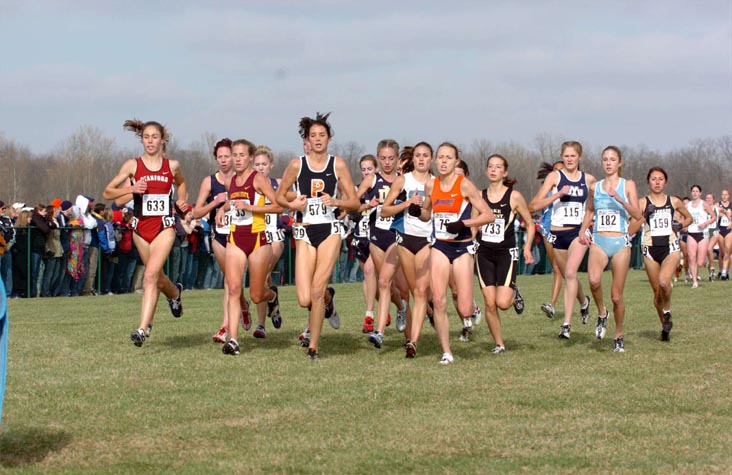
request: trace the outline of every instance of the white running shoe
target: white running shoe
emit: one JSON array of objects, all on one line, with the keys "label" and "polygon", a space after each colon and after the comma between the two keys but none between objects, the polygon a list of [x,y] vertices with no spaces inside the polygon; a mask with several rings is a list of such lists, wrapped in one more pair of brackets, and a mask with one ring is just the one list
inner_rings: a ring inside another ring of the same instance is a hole
[{"label": "white running shoe", "polygon": [[454,362],[454,358],[452,354],[450,353],[443,353],[443,354],[439,362],[440,364],[445,365],[449,365],[453,363]]},{"label": "white running shoe", "polygon": [[474,310],[474,312],[472,318],[472,322],[474,326],[479,326],[483,319],[483,316],[481,308],[476,304]]},{"label": "white running shoe", "polygon": [[548,318],[553,319],[555,315],[555,310],[552,304],[550,303],[545,303],[541,305],[541,309],[542,311]]},{"label": "white running shoe", "polygon": [[405,332],[407,325],[407,302],[404,300],[402,300],[402,305],[405,310],[398,310],[396,319],[397,319],[396,325],[398,332]]}]

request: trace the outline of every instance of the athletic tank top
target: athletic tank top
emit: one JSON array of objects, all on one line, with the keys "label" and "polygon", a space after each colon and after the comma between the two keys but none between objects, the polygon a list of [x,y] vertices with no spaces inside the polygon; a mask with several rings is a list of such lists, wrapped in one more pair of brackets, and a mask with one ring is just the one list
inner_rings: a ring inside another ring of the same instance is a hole
[{"label": "athletic tank top", "polygon": [[688,226],[687,231],[689,233],[699,233],[703,232],[698,225],[708,220],[709,216],[704,209],[703,203],[704,202],[700,201],[698,207],[693,207],[691,200],[686,206],[692,218],[692,223]]},{"label": "athletic tank top", "polygon": [[552,190],[553,194],[567,185],[570,187],[568,194],[553,202],[551,222],[551,226],[558,227],[569,227],[580,226],[584,217],[585,205],[588,195],[588,190],[586,182],[586,177],[584,172],[580,172],[580,178],[576,181],[570,180],[565,174],[563,170],[557,170],[559,177],[558,184]]},{"label": "athletic tank top", "polygon": [[321,196],[322,192],[328,194],[333,198],[337,198],[337,191],[338,179],[335,168],[335,156],[329,155],[327,163],[322,170],[314,170],[310,167],[307,156],[300,156],[301,166],[295,184],[295,189],[297,196],[304,195],[307,200],[305,211],[296,213],[296,222],[306,224],[318,224],[336,222],[335,207],[323,205]]},{"label": "athletic tank top", "polygon": [[732,207],[732,201],[726,207],[722,202],[718,202],[718,211],[719,209],[718,215],[717,226],[720,228],[725,228],[730,225],[730,220],[724,211],[729,211]]},{"label": "athletic tank top", "polygon": [[516,247],[515,227],[514,228],[515,216],[515,211],[511,208],[510,199],[513,189],[509,187],[497,203],[489,200],[487,189],[483,190],[482,197],[488,204],[495,216],[495,221],[482,226],[481,231],[481,244],[486,243],[489,247],[496,248],[512,248]]},{"label": "athletic tank top", "polygon": [[433,226],[435,238],[439,240],[444,240],[448,241],[452,240],[461,241],[471,239],[471,230],[467,227],[457,234],[449,233],[445,228],[446,224],[455,221],[469,219],[472,211],[472,205],[463,197],[460,187],[461,183],[464,177],[458,175],[453,186],[449,191],[442,191],[440,187],[440,177],[435,178],[431,197]]},{"label": "athletic tank top", "polygon": [[234,205],[236,201],[244,201],[254,206],[264,206],[265,202],[265,197],[256,192],[253,182],[257,172],[253,170],[242,185],[237,185],[236,180],[236,174],[232,179],[229,189],[229,197],[232,211],[230,232],[239,234],[244,233],[257,233],[265,231],[265,218],[264,213],[254,213],[247,211],[237,210]]},{"label": "athletic tank top", "polygon": [[[427,237],[431,237],[433,228],[431,220],[426,222],[421,221],[418,217],[411,216],[407,213],[403,213],[403,233],[410,236]],[[424,197],[424,191],[425,183],[419,182],[411,172],[404,175],[404,190],[408,201],[412,196],[417,195]]]},{"label": "athletic tank top", "polygon": [[145,165],[141,157],[136,158],[136,170],[133,180],[136,182],[142,180],[147,181],[147,190],[142,194],[133,194],[133,213],[136,218],[163,217],[172,217],[174,208],[172,199],[174,187],[173,180],[173,174],[170,168],[169,160],[164,158],[160,169],[156,171],[151,171]]},{"label": "athletic tank top", "polygon": [[[717,224],[719,219],[720,213],[717,205],[715,203],[712,207],[713,211],[716,213],[717,219],[710,223],[706,228],[710,234],[715,232],[717,229]],[[711,219],[712,215],[707,214],[707,220]]]},{"label": "athletic tank top", "polygon": [[[354,237],[361,239],[369,239],[369,220],[371,213],[374,209],[366,209],[360,214],[358,219],[355,224],[354,233]],[[369,193],[367,192],[361,197],[360,202],[363,205],[369,201],[367,197]],[[358,187],[360,188],[360,183]]]},{"label": "athletic tank top", "polygon": [[[596,183],[593,202],[595,210],[595,215],[594,232],[612,232],[627,233],[628,213],[618,201],[608,195],[603,187],[605,179]],[[625,188],[625,179],[621,177],[615,191],[622,199],[626,199]]]},{"label": "athletic tank top", "polygon": [[[549,231],[551,226],[551,220],[553,209],[553,203],[546,208],[542,212],[540,220],[540,225],[544,230]],[[548,197],[552,195],[551,191],[545,196]]]},{"label": "athletic tank top", "polygon": [[[212,202],[219,193],[226,193],[225,184],[219,182],[214,173],[210,177],[210,192],[206,199],[207,204]],[[224,215],[224,221],[223,226],[214,226],[214,230],[217,234],[228,235],[230,231],[231,217],[231,210]],[[214,224],[216,223],[215,217],[217,212],[223,205],[223,203],[214,208],[209,214],[209,223]]]},{"label": "athletic tank top", "polygon": [[[642,245],[649,246],[659,246],[666,247],[670,244],[678,239],[677,235],[672,229],[675,211],[672,205],[671,197],[667,195],[666,200],[662,206],[656,206],[654,211],[647,220],[643,227]],[[650,196],[646,196],[646,207],[643,211],[644,215],[651,202]]]},{"label": "athletic tank top", "polygon": [[379,204],[372,212],[376,216],[370,216],[370,229],[390,230],[391,226],[394,221],[394,216],[386,218],[380,216],[383,203],[390,190],[391,182],[388,181],[378,172],[374,174],[374,185],[366,192],[365,197],[367,202],[375,198],[378,200]]},{"label": "athletic tank top", "polygon": [[[278,219],[278,213],[265,213],[265,226],[267,231],[273,233],[277,233]],[[270,183],[272,187],[275,192],[278,188],[279,184],[275,178],[269,178]],[[272,204],[269,199],[265,197],[265,205],[268,205]]]}]

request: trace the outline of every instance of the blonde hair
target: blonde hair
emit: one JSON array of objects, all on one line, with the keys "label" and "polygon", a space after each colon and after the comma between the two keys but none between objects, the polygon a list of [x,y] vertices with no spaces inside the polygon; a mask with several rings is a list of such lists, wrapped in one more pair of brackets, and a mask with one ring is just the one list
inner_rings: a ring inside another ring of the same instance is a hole
[{"label": "blonde hair", "polygon": [[270,161],[270,163],[274,163],[274,158],[273,153],[271,149],[265,145],[260,145],[258,146],[257,146],[253,154],[252,153],[253,157],[259,156],[260,155],[264,155],[268,157]]}]

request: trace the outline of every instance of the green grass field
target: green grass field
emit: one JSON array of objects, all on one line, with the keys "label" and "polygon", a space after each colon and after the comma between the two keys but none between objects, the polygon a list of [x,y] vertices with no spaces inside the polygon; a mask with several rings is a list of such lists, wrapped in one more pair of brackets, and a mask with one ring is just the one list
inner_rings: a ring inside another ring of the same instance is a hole
[{"label": "green grass field", "polygon": [[433,328],[426,326],[416,359],[405,360],[401,336],[390,326],[384,348],[376,351],[361,332],[363,304],[360,284],[336,285],[336,300],[343,327],[336,332],[326,325],[318,363],[309,362],[296,340],[306,321],[304,311],[296,307],[293,286],[280,289],[284,324],[281,330],[268,329],[267,340],[255,340],[250,333],[240,338],[242,353],[239,357],[224,356],[210,338],[219,326],[222,291],[193,291],[184,293],[185,314],[179,321],[172,318],[163,300],[159,305],[153,335],[142,348],[133,347],[128,334],[138,323],[140,295],[22,300],[11,300],[9,372],[3,423],[0,427],[0,473],[305,473],[623,473],[732,473],[732,324],[729,308],[730,282],[703,283],[698,290],[680,283],[673,291],[674,328],[670,344],[659,341],[660,326],[652,306],[652,296],[644,271],[631,271],[627,285],[626,354],[612,353],[613,322],[608,324],[608,337],[600,342],[593,337],[595,308],[588,326],[574,318],[572,340],[558,340],[559,319],[549,320],[538,309],[549,293],[550,276],[521,276],[519,282],[528,307],[522,317],[508,311],[503,320],[508,353],[496,357],[488,352],[494,346],[484,322],[476,330],[474,342],[458,343],[460,323],[452,317],[454,366],[439,366],[440,351]]}]

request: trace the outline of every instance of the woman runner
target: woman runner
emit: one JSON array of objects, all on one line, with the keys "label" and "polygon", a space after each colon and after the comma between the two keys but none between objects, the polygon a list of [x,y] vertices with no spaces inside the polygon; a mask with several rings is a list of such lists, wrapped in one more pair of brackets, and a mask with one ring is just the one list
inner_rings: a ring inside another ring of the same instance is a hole
[{"label": "woman runner", "polygon": [[[133,241],[145,266],[140,321],[138,328],[131,333],[131,340],[139,348],[149,336],[156,305],[161,291],[167,296],[172,315],[177,318],[183,314],[181,299],[182,287],[180,283],[174,284],[163,272],[163,267],[176,238],[174,211],[187,208],[188,191],[178,161],[163,157],[164,147],[170,135],[164,126],[157,122],[151,121],[127,120],[124,124],[124,128],[135,133],[141,140],[144,152],[140,157],[126,161],[103,191],[104,200],[113,200],[124,203],[132,198],[134,202]],[[178,199],[174,204],[173,195],[176,186]]]},{"label": "woman runner", "polygon": [[[589,284],[598,310],[598,316],[595,333],[598,339],[604,338],[609,311],[604,305],[602,283],[602,277],[609,260],[612,267],[612,280],[611,295],[615,325],[614,352],[624,352],[624,339],[623,328],[625,313],[625,305],[623,297],[624,286],[630,265],[630,239],[628,233],[628,218],[641,219],[635,183],[622,177],[623,162],[620,150],[614,146],[607,146],[602,153],[602,162],[605,173],[605,178],[590,185],[590,198],[587,203],[583,224],[578,238],[582,244],[590,246],[588,269]],[[586,233],[594,219],[594,232],[591,239]]]},{"label": "woman runner", "polygon": [[[474,309],[473,290],[473,279],[474,259],[467,249],[473,245],[470,227],[481,226],[494,221],[495,217],[485,201],[481,198],[479,190],[468,179],[458,175],[455,171],[459,158],[457,146],[446,142],[437,147],[436,162],[439,175],[425,184],[425,198],[422,206],[412,202],[408,209],[410,215],[418,217],[425,222],[432,219],[435,240],[430,253],[431,286],[433,294],[434,316],[434,324],[443,353],[439,363],[445,365],[452,364],[454,360],[449,341],[449,326],[446,294],[450,277],[454,276],[458,294],[458,311],[460,315],[471,315]],[[477,215],[471,219],[472,207],[477,209]]]},{"label": "woman runner", "polygon": [[[231,210],[229,239],[226,247],[225,260],[225,274],[228,296],[228,320],[229,340],[222,346],[222,353],[230,355],[239,355],[240,349],[237,338],[241,308],[240,297],[244,272],[248,268],[250,296],[253,303],[267,302],[270,317],[279,311],[278,291],[276,286],[267,287],[266,283],[271,259],[272,249],[265,236],[265,213],[280,213],[282,209],[275,201],[275,193],[268,178],[250,168],[250,162],[255,150],[254,144],[246,140],[237,140],[232,143],[232,155],[235,173],[227,187],[228,201],[217,213],[216,224],[220,226],[224,224],[226,214]],[[265,197],[275,204],[265,205]]]},{"label": "woman runner", "polygon": [[552,205],[552,211],[550,233],[547,239],[553,244],[554,255],[565,281],[564,302],[564,317],[559,338],[569,339],[571,334],[571,321],[575,298],[582,302],[580,310],[583,324],[588,322],[590,298],[585,295],[577,277],[577,272],[587,250],[587,245],[577,240],[584,215],[585,204],[588,197],[588,187],[594,184],[596,180],[593,176],[581,171],[579,167],[582,156],[582,145],[574,140],[562,143],[561,154],[564,168],[548,176],[537,193],[529,204],[529,211],[534,212]]},{"label": "woman runner", "polygon": [[693,221],[682,200],[677,197],[666,195],[664,189],[668,180],[666,171],[660,167],[652,167],[647,174],[647,182],[651,193],[639,200],[639,207],[642,211],[642,220],[633,220],[629,227],[629,233],[634,234],[643,226],[642,247],[644,266],[654,293],[654,303],[662,328],[661,337],[662,341],[669,341],[671,329],[673,328],[671,309],[672,278],[680,262],[681,256],[678,233]]},{"label": "woman runner", "polygon": [[[293,232],[296,242],[296,265],[295,272],[296,290],[299,306],[309,309],[309,320],[310,340],[308,346],[308,356],[311,361],[319,360],[318,346],[325,314],[324,293],[338,256],[341,243],[340,225],[335,214],[335,208],[348,211],[358,209],[358,200],[354,192],[354,186],[347,164],[342,158],[328,154],[328,146],[333,134],[328,120],[329,114],[322,115],[318,113],[315,119],[305,117],[300,120],[300,136],[308,141],[312,153],[292,159],[285,171],[281,184],[277,191],[277,201],[280,205],[297,211]],[[296,199],[287,200],[287,190],[295,185]]]},{"label": "woman runner", "polygon": [[[485,315],[488,326],[496,345],[491,352],[499,355],[506,351],[501,329],[501,324],[498,309],[505,310],[512,306],[519,295],[516,279],[519,256],[515,233],[514,222],[518,213],[528,224],[533,222],[524,198],[519,192],[513,189],[516,180],[508,177],[508,164],[505,158],[497,154],[488,157],[486,172],[489,183],[488,188],[482,191],[482,197],[491,209],[496,220],[484,225],[481,229],[478,249],[476,255],[476,266],[485,303]],[[535,231],[534,226],[527,226],[527,234],[523,248],[524,259],[527,264],[532,264],[534,260],[531,252]]]}]

